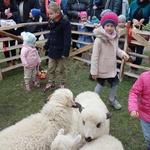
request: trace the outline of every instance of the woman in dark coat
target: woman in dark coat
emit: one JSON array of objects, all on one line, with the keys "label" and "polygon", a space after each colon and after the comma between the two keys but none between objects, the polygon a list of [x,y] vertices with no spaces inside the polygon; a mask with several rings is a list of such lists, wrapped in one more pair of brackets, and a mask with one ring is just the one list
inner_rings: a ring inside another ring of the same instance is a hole
[{"label": "woman in dark coat", "polygon": [[[140,29],[142,28],[138,28],[143,26],[140,24],[146,25],[148,23],[150,14],[150,4],[149,0],[136,0],[132,2],[131,2],[129,6],[127,16],[127,20],[134,24],[136,28]],[[130,48],[133,52],[135,52],[139,54],[143,54],[144,46],[139,46],[131,45]],[[141,65],[142,61],[142,58],[138,57],[135,58],[137,59],[132,62],[134,63],[132,64]],[[135,73],[139,69],[132,67],[131,68],[130,72]]]},{"label": "woman in dark coat", "polygon": [[90,18],[91,20],[93,16],[96,16],[100,21],[100,18],[101,20],[100,15],[105,6],[105,4],[104,0],[90,0],[90,8],[89,12]]},{"label": "woman in dark coat", "polygon": [[[9,19],[13,19],[17,24],[18,19],[17,19],[19,15],[19,10],[16,3],[15,4],[15,0],[0,0],[0,18],[5,20]],[[3,47],[5,51],[4,52],[5,58],[11,57],[10,56],[10,51],[12,56],[16,56],[16,49],[9,51],[7,51],[7,48],[9,45],[8,41],[4,41],[6,42],[3,42]],[[13,60],[13,64],[12,63],[11,61],[6,62],[8,63],[8,66],[12,66],[14,64],[14,65],[18,63],[17,62],[16,60]],[[11,40],[13,41],[10,41],[10,46],[14,46],[15,44],[15,40]],[[8,31],[10,32],[8,33],[15,34],[16,31],[13,29],[12,29]]]},{"label": "woman in dark coat", "polygon": [[109,9],[118,15],[118,16],[122,14],[122,0],[107,0],[105,7],[105,9]]},{"label": "woman in dark coat", "polygon": [[[79,22],[80,18],[80,13],[81,11],[85,11],[88,12],[89,5],[87,0],[68,0],[67,5],[67,14],[68,18],[70,21],[71,22]],[[76,34],[72,34],[72,39],[76,40],[78,39],[78,35]],[[76,31],[78,30],[77,26],[73,25],[72,24],[71,29]],[[79,48],[77,47],[75,42],[72,43],[72,48],[75,49]]]}]

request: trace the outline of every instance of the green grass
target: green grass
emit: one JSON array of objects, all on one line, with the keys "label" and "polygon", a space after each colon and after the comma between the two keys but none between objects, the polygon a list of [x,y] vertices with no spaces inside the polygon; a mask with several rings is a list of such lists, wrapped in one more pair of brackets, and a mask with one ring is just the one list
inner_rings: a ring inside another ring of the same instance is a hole
[{"label": "green grass", "polygon": [[[41,81],[41,87],[36,89],[34,87],[30,92],[26,92],[24,88],[23,73],[23,68],[20,68],[13,70],[3,74],[3,79],[0,83],[0,131],[7,127],[14,124],[18,121],[32,114],[37,112],[41,109],[44,104],[44,100],[53,92],[43,93],[43,89],[46,83],[46,80]],[[146,149],[146,145],[141,129],[140,125],[139,120],[132,119],[128,113],[127,109],[127,105],[128,95],[129,91],[136,79],[124,77],[123,81],[119,84],[117,94],[117,98],[122,105],[122,110],[117,110],[106,104],[109,97],[109,84],[106,83],[106,86],[102,89],[101,96],[102,100],[104,101],[107,106],[109,110],[113,115],[111,119],[110,118],[111,123],[110,128],[110,133],[120,140],[121,140],[124,146],[125,150],[142,150]],[[68,81],[67,86],[74,94],[74,98],[78,94],[84,91],[88,90],[92,91],[97,83],[88,79],[89,75],[89,67],[83,65],[83,63],[78,61],[72,60],[71,57],[68,61]],[[42,67],[46,68],[45,62],[43,62]],[[57,81],[59,81],[59,76],[57,76]],[[59,85],[59,82],[56,83]]]}]

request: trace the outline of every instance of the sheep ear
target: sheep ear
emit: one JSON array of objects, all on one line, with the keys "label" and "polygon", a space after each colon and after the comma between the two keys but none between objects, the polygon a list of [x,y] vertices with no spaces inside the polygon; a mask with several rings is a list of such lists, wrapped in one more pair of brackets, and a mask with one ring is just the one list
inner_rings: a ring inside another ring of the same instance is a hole
[{"label": "sheep ear", "polygon": [[109,113],[106,113],[106,119],[108,119],[112,117],[112,113],[111,112],[107,112]]},{"label": "sheep ear", "polygon": [[72,144],[74,145],[78,144],[81,140],[81,135],[80,134],[76,136]]},{"label": "sheep ear", "polygon": [[57,133],[57,135],[64,135],[64,129],[62,127]]},{"label": "sheep ear", "polygon": [[74,103],[67,95],[67,101],[66,105],[70,107],[74,106],[75,105],[75,101]]}]

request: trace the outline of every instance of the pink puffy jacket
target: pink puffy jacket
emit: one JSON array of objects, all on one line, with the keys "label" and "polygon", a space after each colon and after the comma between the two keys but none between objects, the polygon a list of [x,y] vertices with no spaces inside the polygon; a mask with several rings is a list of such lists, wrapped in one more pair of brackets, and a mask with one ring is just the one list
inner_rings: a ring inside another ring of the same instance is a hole
[{"label": "pink puffy jacket", "polygon": [[134,84],[129,93],[128,106],[128,108],[129,112],[130,112],[134,110],[138,111],[140,118],[141,118],[146,121],[150,122],[150,71],[142,73],[135,83]]},{"label": "pink puffy jacket", "polygon": [[24,67],[34,67],[40,64],[41,60],[37,50],[35,47],[31,47],[27,45],[23,45],[22,49],[21,50],[21,57],[20,55],[22,63]]}]

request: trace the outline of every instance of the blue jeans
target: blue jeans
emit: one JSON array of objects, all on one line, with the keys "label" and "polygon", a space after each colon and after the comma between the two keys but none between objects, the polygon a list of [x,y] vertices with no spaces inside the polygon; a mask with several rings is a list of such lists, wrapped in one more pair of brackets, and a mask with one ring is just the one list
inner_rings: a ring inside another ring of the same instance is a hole
[{"label": "blue jeans", "polygon": [[150,148],[150,122],[145,121],[142,119],[140,119],[142,130],[144,134],[144,137],[147,143],[148,148]]}]

